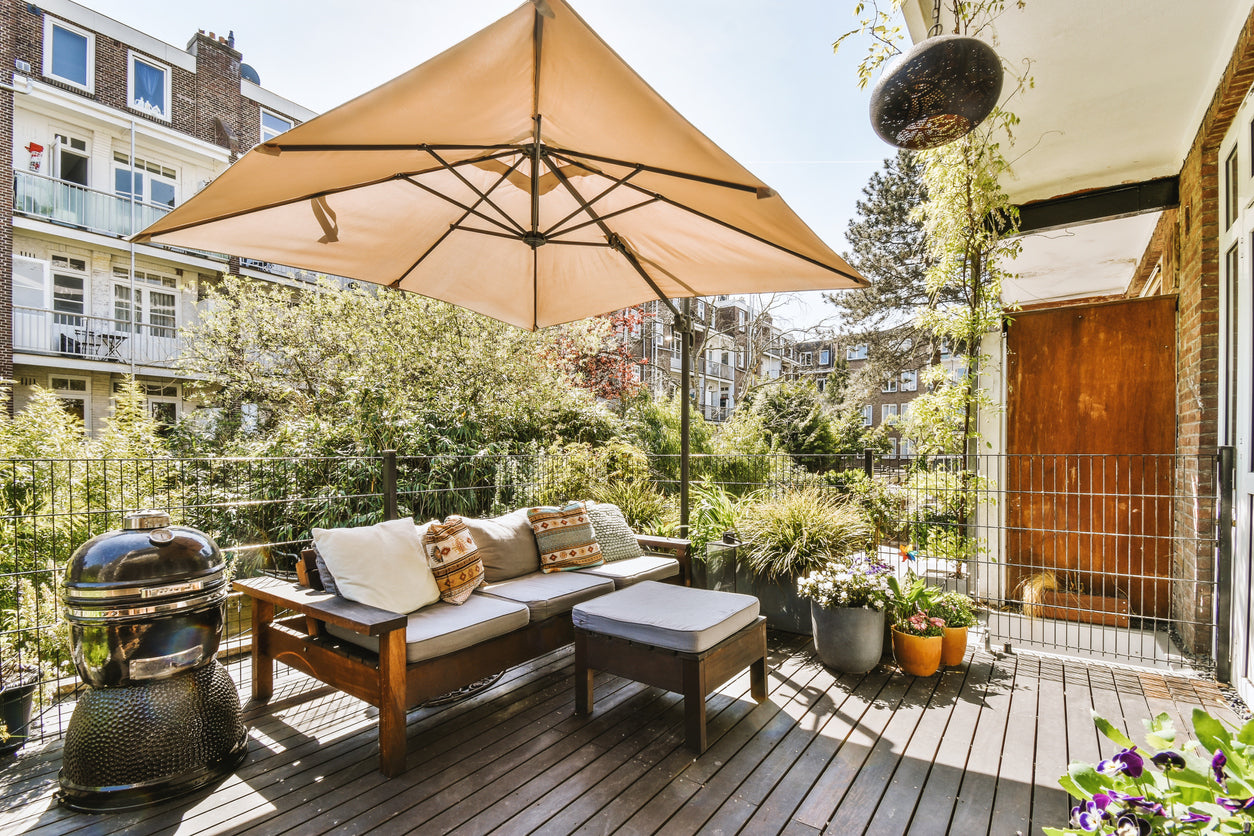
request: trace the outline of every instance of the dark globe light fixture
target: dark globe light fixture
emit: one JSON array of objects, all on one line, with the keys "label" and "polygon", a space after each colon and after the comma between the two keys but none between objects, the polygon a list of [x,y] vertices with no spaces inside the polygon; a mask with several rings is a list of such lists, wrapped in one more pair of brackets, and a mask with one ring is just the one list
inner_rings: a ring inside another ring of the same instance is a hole
[{"label": "dark globe light fixture", "polygon": [[877,134],[889,144],[908,150],[924,150],[947,144],[969,133],[989,115],[1000,97],[1003,80],[1003,70],[1000,59],[992,47],[980,39],[959,35],[945,35],[929,38],[916,45],[885,72],[873,90],[870,107],[871,122]]}]

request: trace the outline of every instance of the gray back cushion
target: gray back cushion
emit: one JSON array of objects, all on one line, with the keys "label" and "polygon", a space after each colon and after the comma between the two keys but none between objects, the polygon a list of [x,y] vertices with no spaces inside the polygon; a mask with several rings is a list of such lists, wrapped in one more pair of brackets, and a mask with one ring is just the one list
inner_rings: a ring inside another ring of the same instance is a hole
[{"label": "gray back cushion", "polygon": [[463,518],[478,548],[480,558],[483,563],[486,583],[495,583],[539,571],[539,554],[537,544],[525,509],[519,509],[509,514],[489,519]]},{"label": "gray back cushion", "polygon": [[592,523],[596,539],[606,562],[610,562],[640,557],[643,553],[635,536],[620,509],[613,504],[588,502],[587,511]]}]

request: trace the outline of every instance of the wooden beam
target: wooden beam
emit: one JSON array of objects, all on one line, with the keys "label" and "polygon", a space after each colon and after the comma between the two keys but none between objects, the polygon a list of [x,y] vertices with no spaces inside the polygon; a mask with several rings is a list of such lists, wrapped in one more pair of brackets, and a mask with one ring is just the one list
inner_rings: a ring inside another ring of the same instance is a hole
[{"label": "wooden beam", "polygon": [[1173,176],[1140,182],[1096,189],[1074,194],[1026,203],[1018,206],[1019,216],[1018,234],[1047,231],[1136,215],[1179,206],[1179,177]]}]

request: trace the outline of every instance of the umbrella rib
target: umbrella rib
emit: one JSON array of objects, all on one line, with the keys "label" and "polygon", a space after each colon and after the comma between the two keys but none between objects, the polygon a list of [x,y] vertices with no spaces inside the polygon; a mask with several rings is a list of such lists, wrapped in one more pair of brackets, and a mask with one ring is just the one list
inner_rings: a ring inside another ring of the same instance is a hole
[{"label": "umbrella rib", "polygon": [[[496,211],[514,226],[519,234],[525,233],[523,227],[493,202],[487,198],[487,194],[476,187],[455,167],[446,162],[439,154],[432,151],[431,156],[468,188]],[[493,189],[502,182],[498,180]],[[489,217],[479,215],[490,221]],[[412,180],[409,182],[417,182]]]},{"label": "umbrella rib", "polygon": [[[477,211],[473,208],[419,181],[409,178],[402,178],[408,183],[462,210],[468,215],[473,215],[506,231],[512,237],[517,238],[521,230],[514,229],[499,220]],[[480,194],[480,200],[475,203],[476,207],[480,202],[485,202],[485,198]],[[490,200],[486,200],[489,205],[500,211]]]},{"label": "umbrella rib", "polygon": [[637,168],[644,171],[750,193],[760,193],[762,187],[693,174],[646,164],[592,154],[571,149],[552,148],[548,151],[573,164],[579,164],[576,160],[569,158],[572,156],[613,165]]},{"label": "umbrella rib", "polygon": [[544,233],[550,242],[554,242],[554,236],[566,235],[595,224],[636,210],[659,201],[657,195],[634,204],[605,214],[573,226]]},{"label": "umbrella rib", "polygon": [[[418,259],[394,281],[387,286],[397,288],[404,279],[408,275],[415,269],[458,228],[462,228],[461,226],[472,213],[481,218],[483,216],[473,212],[480,202],[487,201],[492,205],[488,197],[501,183],[506,182],[511,174],[521,165],[522,157],[520,156],[511,167],[503,173],[497,182],[493,184],[474,206],[467,209],[465,213],[432,243],[430,247],[420,255]],[[515,239],[517,235],[502,235],[502,237]],[[413,184],[418,185],[416,181],[408,180]],[[499,208],[494,206],[499,213]]]},{"label": "umbrella rib", "polygon": [[[546,245],[565,246],[576,246],[600,248],[614,248],[610,243],[595,241],[573,241],[551,240],[546,241]],[[458,227],[458,231],[473,233],[515,241],[519,240],[517,236],[496,231],[469,227]],[[395,282],[390,286],[398,286],[399,280]]]},{"label": "umbrella rib", "polygon": [[[614,181],[600,193],[591,199],[589,203],[594,205],[620,186],[639,173],[641,169],[637,168],[620,178]],[[566,216],[554,223],[543,233],[546,237],[555,234],[562,234],[571,230],[560,230],[559,228],[582,212],[582,208],[577,208]]]},{"label": "umbrella rib", "polygon": [[[758,242],[814,265],[854,281],[860,287],[869,286],[869,282],[861,277],[830,266],[818,260],[755,234],[733,224],[715,217],[660,194],[650,191],[632,183],[623,183],[624,187],[650,197],[727,229],[738,233]],[[592,173],[602,173],[583,164],[578,160],[559,155],[558,158]]]}]

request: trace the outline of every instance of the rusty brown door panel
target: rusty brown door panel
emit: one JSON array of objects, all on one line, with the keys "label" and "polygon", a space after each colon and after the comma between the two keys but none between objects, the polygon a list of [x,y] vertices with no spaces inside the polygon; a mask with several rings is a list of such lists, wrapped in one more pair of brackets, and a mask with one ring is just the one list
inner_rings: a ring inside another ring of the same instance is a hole
[{"label": "rusty brown door panel", "polygon": [[1014,315],[1007,334],[1008,425],[1007,514],[1008,536],[1007,569],[1012,592],[1025,577],[1049,568],[1088,593],[1127,598],[1133,614],[1164,617],[1168,614],[1171,565],[1171,497],[1176,420],[1175,297],[1154,297],[1149,299],[1027,312]]}]

